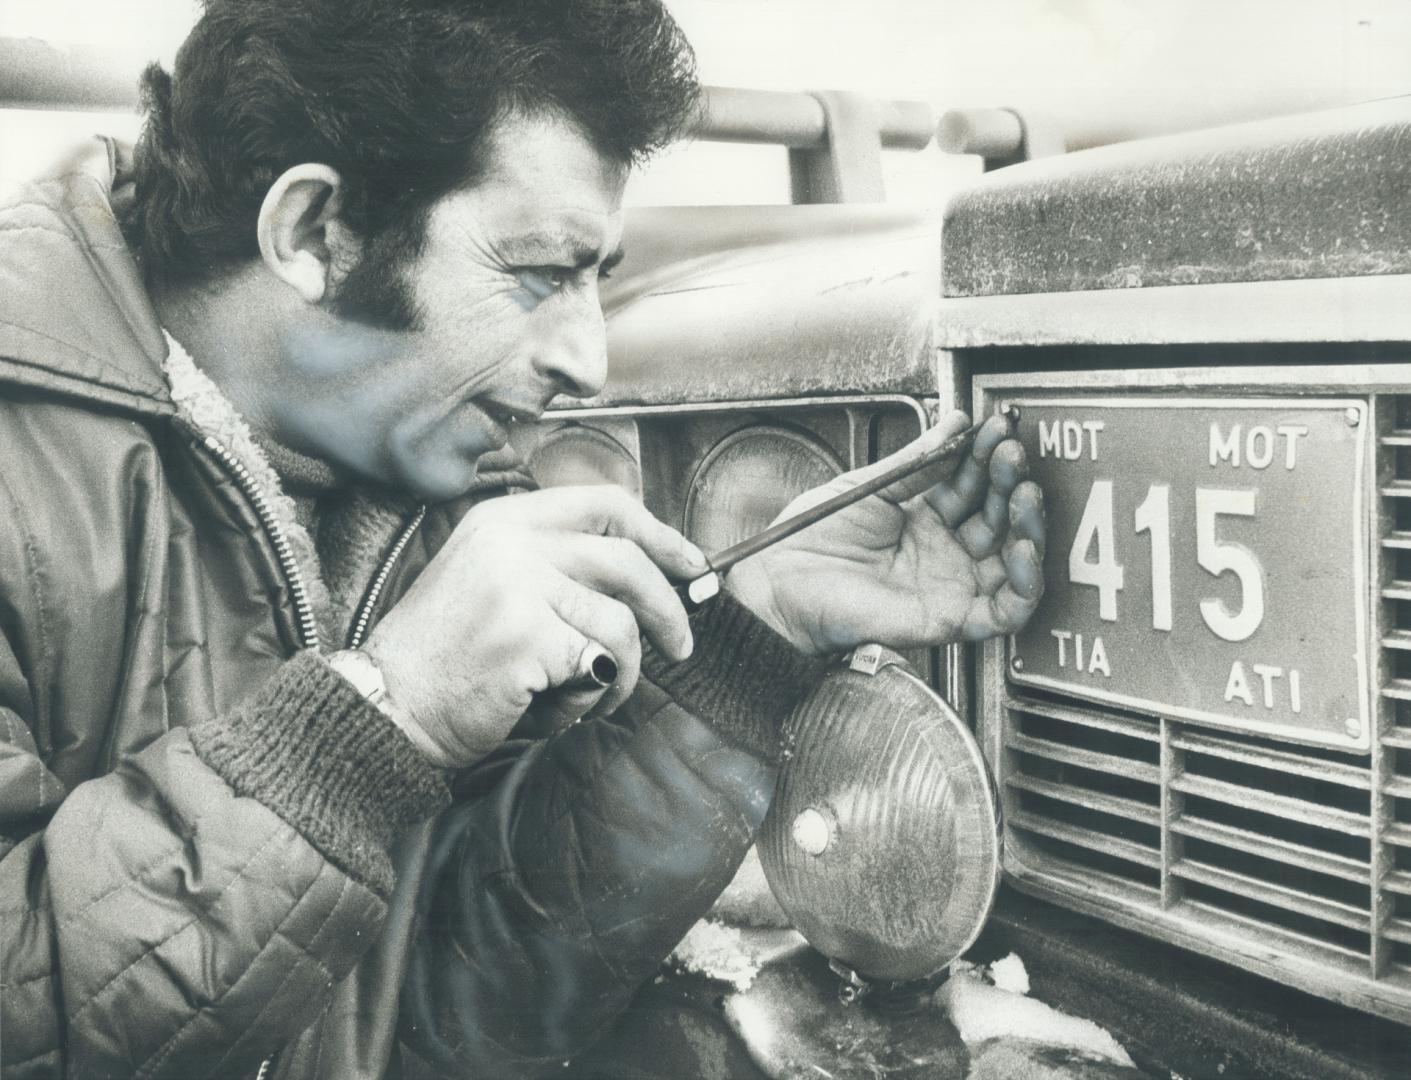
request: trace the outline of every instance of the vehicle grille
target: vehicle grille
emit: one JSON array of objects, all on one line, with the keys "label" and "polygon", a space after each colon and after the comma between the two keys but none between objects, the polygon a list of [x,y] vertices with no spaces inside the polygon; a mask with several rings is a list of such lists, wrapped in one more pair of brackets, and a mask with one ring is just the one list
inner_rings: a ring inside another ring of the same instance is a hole
[{"label": "vehicle grille", "polygon": [[1380,692],[1371,755],[1300,746],[1266,738],[1220,732],[1160,715],[1100,706],[1068,696],[1003,685],[997,741],[1009,846],[1006,866],[1021,886],[1125,923],[1341,1001],[1411,1023],[1411,399],[1400,395],[1372,395],[1379,436],[1371,579],[1379,591],[1374,670]]}]

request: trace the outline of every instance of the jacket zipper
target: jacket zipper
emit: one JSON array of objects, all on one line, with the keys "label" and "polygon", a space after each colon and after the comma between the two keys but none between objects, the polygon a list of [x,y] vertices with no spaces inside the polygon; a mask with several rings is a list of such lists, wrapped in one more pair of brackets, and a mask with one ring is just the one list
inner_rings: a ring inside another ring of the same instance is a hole
[{"label": "jacket zipper", "polygon": [[[247,468],[236,456],[213,437],[205,436],[202,443],[234,480],[255,512],[262,528],[273,547],[282,573],[289,587],[302,648],[318,648],[319,633],[302,575],[287,539],[274,514],[267,498]],[[425,517],[428,508],[424,504],[403,528],[389,553],[380,566],[357,613],[349,639],[349,648],[356,648],[364,637],[374,608],[398,559]],[[276,1058],[272,1056],[261,1063],[254,1080],[267,1080]]]},{"label": "jacket zipper", "polygon": [[425,518],[428,508],[424,504],[404,526],[372,581],[359,608],[348,637],[347,648],[357,648],[362,644],[369,626],[373,611],[385,587],[392,570],[407,545]]},{"label": "jacket zipper", "polygon": [[203,440],[204,447],[220,462],[235,481],[256,513],[262,528],[273,547],[281,570],[289,587],[297,622],[301,646],[306,649],[319,647],[319,634],[317,625],[297,561],[264,493],[243,463],[213,437],[207,436]]}]

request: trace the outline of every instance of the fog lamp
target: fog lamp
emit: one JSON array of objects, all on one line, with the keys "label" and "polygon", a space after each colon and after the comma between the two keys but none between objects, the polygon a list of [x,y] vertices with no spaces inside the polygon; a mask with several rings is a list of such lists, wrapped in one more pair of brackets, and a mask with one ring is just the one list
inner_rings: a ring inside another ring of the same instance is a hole
[{"label": "fog lamp", "polygon": [[760,425],[737,430],[724,438],[705,455],[692,478],[685,505],[684,528],[686,535],[706,552],[719,551],[766,528],[794,497],[839,475],[844,469],[838,459],[821,441],[806,433],[785,427]]},{"label": "fog lamp", "polygon": [[835,669],[793,713],[786,728],[791,754],[782,767],[774,800],[757,842],[764,872],[777,899],[803,936],[830,960],[871,983],[903,983],[934,975],[970,947],[988,917],[1000,877],[1001,831],[996,791],[977,743],[957,713],[906,666],[900,655],[869,645],[855,652],[848,666]]}]

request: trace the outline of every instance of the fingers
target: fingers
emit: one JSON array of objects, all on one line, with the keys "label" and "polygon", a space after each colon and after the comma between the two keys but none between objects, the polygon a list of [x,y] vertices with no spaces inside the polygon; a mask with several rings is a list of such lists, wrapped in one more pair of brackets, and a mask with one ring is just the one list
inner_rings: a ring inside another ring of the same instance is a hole
[{"label": "fingers", "polygon": [[1008,532],[1012,496],[1027,475],[1027,463],[1025,449],[1016,439],[1006,439],[994,448],[988,463],[988,481],[980,511],[967,518],[954,532],[972,558],[981,559],[997,552]]},{"label": "fingers", "polygon": [[1009,500],[1009,541],[1027,540],[1031,542],[1041,564],[1046,552],[1046,528],[1042,490],[1034,481],[1024,480],[1016,487]]},{"label": "fingers", "polygon": [[976,577],[981,591],[970,603],[962,628],[962,635],[966,640],[977,641],[1017,631],[1027,623],[1042,597],[1044,586],[1042,570],[1045,542],[1041,492],[1036,484],[1026,480],[1015,489],[1008,506],[1009,524],[1001,555],[987,557],[976,564]]},{"label": "fingers", "polygon": [[[474,553],[461,561],[467,566],[497,565],[514,571],[497,584],[503,590],[515,584],[540,598],[550,609],[536,626],[517,636],[533,661],[513,673],[510,681],[526,685],[535,697],[537,711],[548,715],[551,723],[566,723],[590,712],[611,712],[632,692],[639,670],[643,634],[663,656],[679,662],[691,654],[693,644],[686,612],[668,578],[688,579],[708,568],[702,553],[620,489],[602,486],[560,489],[501,498],[470,510],[451,541]],[[619,668],[616,680],[606,689],[568,687],[585,648],[606,648]]]},{"label": "fingers", "polygon": [[483,504],[466,516],[469,521],[473,515],[540,528],[615,537],[634,542],[670,580],[686,580],[704,573],[708,568],[704,554],[676,530],[658,520],[640,503],[620,488],[609,485],[564,487],[505,497]]},{"label": "fingers", "polygon": [[[970,426],[969,417],[962,411],[952,411],[913,441],[892,454],[869,465],[844,474],[849,487],[862,482],[907,462],[916,460],[933,451],[947,440],[964,431]],[[904,502],[953,474],[964,456],[960,453],[956,453],[881,490],[878,495],[894,503]]]},{"label": "fingers", "polygon": [[991,460],[997,448],[1013,437],[1011,420],[1000,413],[987,419],[978,433],[969,453],[950,477],[935,484],[926,493],[926,498],[947,526],[954,529],[982,507],[991,482]]},{"label": "fingers", "polygon": [[692,652],[692,640],[686,612],[680,599],[662,571],[637,544],[628,539],[564,532],[544,538],[545,556],[566,576],[594,591],[614,598],[629,608],[641,630],[666,658],[678,661],[683,660]]},{"label": "fingers", "polygon": [[1036,608],[1042,593],[1042,578],[1030,544],[1025,540],[1023,547],[1016,547],[1016,561],[1034,564],[1033,572],[1022,571],[1018,576],[1029,582],[1037,582],[1037,587],[1026,585],[1029,595],[1024,595],[1015,584],[1015,576],[1013,572],[994,593],[977,595],[971,602],[962,627],[962,636],[966,641],[976,642],[1016,632],[1026,624]]},{"label": "fingers", "polygon": [[549,602],[565,628],[553,650],[548,672],[551,688],[563,686],[575,677],[584,649],[596,644],[607,650],[617,663],[617,680],[605,690],[565,691],[555,696],[559,703],[581,708],[574,720],[596,705],[595,712],[611,713],[630,695],[639,677],[641,662],[641,646],[637,621],[631,609],[622,602],[586,587],[565,576],[554,582]]}]

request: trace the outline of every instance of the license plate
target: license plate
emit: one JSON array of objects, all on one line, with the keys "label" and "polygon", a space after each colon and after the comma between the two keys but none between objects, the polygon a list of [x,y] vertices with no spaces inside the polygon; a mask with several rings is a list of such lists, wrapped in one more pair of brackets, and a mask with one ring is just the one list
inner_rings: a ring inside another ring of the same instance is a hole
[{"label": "license plate", "polygon": [[1008,677],[1020,683],[1175,718],[1356,750],[1369,748],[1366,475],[1369,419],[1365,400],[1304,399],[1006,397],[1019,411],[1018,429],[1035,478],[1044,490],[1049,533],[1045,597],[1032,621],[1008,642]]}]

